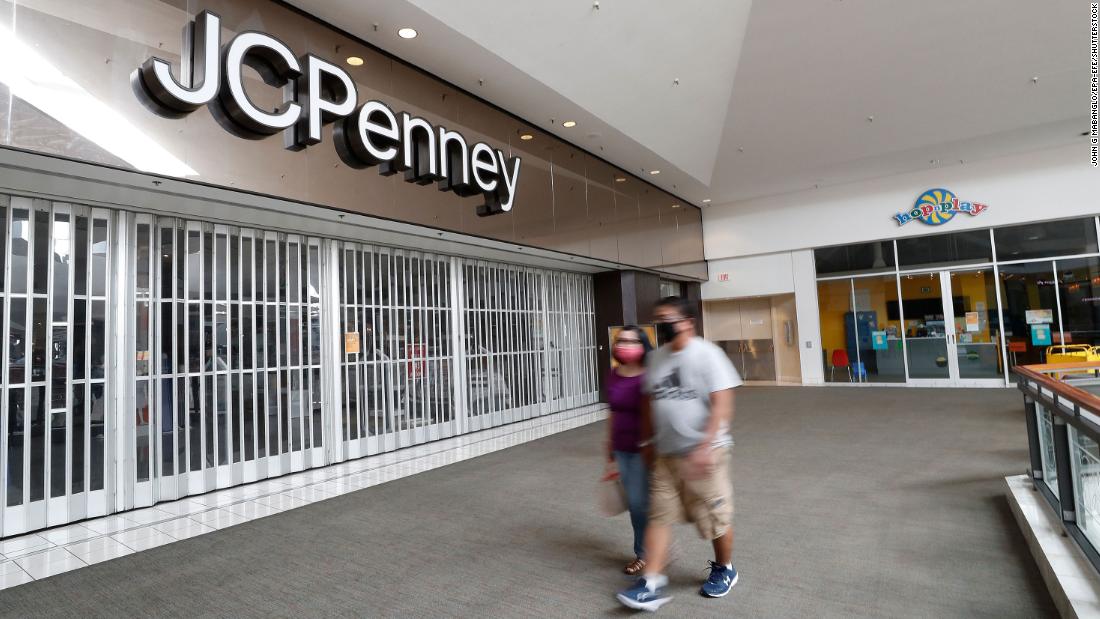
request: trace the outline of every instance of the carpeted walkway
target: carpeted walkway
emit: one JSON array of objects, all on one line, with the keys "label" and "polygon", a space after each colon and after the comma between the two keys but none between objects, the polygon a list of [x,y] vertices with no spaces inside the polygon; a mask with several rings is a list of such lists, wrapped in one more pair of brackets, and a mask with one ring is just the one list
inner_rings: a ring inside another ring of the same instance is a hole
[{"label": "carpeted walkway", "polygon": [[[1021,398],[1015,390],[800,388],[752,388],[739,389],[734,466],[737,508],[735,561],[742,579],[728,598],[705,601],[694,593],[703,575],[709,548],[686,527],[677,531],[677,558],[670,572],[675,599],[659,613],[672,617],[1053,617],[1056,613],[1002,495],[1002,476],[1023,471],[1027,461]],[[625,517],[606,519],[596,515],[592,495],[604,429],[597,424],[416,476],[0,592],[0,614],[13,617],[166,616],[254,617],[319,616],[439,617],[624,616],[611,594],[626,583],[617,571],[628,557],[630,527]]]}]

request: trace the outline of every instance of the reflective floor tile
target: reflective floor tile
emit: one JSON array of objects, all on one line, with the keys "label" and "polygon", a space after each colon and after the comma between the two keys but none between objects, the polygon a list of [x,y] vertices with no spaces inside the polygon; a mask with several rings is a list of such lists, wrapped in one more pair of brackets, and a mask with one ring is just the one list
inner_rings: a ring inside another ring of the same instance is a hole
[{"label": "reflective floor tile", "polygon": [[227,510],[223,508],[218,509],[193,515],[190,518],[207,526],[217,529],[225,528],[250,521],[250,519],[242,515]]},{"label": "reflective floor tile", "polygon": [[140,526],[139,524],[129,520],[122,516],[116,515],[94,519],[83,523],[86,527],[100,534],[109,534]]},{"label": "reflective floor tile", "polygon": [[340,495],[360,489],[360,487],[344,479],[329,481],[316,485],[323,491],[335,495]]},{"label": "reflective floor tile", "polygon": [[158,530],[152,525],[147,526],[110,535],[111,538],[133,549],[135,545],[139,545],[143,540],[165,534]]},{"label": "reflective floor tile", "polygon": [[309,504],[310,502],[284,494],[276,494],[267,496],[257,497],[254,502],[270,506],[280,510],[292,509],[298,507]]},{"label": "reflective floor tile", "polygon": [[254,500],[251,500],[227,506],[223,509],[250,519],[260,518],[278,513],[283,510],[267,504],[261,503]]},{"label": "reflective floor tile", "polygon": [[176,516],[183,516],[195,513],[209,509],[210,507],[192,499],[184,499],[161,504],[157,504],[156,508],[160,510]]},{"label": "reflective floor tile", "polygon": [[133,549],[122,543],[109,537],[102,537],[66,546],[66,549],[79,559],[90,565],[96,563],[133,553]]},{"label": "reflective floor tile", "polygon": [[41,532],[39,535],[55,545],[62,545],[82,541],[100,535],[100,534],[80,524],[76,524],[62,527]]},{"label": "reflective floor tile", "polygon": [[135,523],[143,525],[166,520],[173,518],[174,514],[168,512],[155,507],[151,507],[130,511],[119,515]]},{"label": "reflective floor tile", "polygon": [[164,545],[177,541],[174,537],[150,527],[147,536],[136,538],[122,538],[128,533],[116,534],[112,537],[123,543],[128,547],[137,552]]},{"label": "reflective floor tile", "polygon": [[37,534],[28,534],[0,542],[0,554],[9,559],[14,559],[28,554],[33,552],[37,552],[53,546],[54,544]]},{"label": "reflective floor tile", "polygon": [[0,572],[0,589],[4,589],[33,581],[33,578],[25,571],[13,563],[9,562],[14,569]]},{"label": "reflective floor tile", "polygon": [[14,561],[33,578],[40,579],[82,567],[87,564],[63,548],[55,548],[49,550],[23,557]]},{"label": "reflective floor tile", "polygon": [[326,492],[315,486],[308,486],[302,488],[290,489],[281,494],[309,502],[314,502],[332,498],[333,494]]},{"label": "reflective floor tile", "polygon": [[176,539],[185,539],[213,531],[216,529],[200,523],[189,518],[180,518],[178,519],[155,525],[157,530],[167,534]]}]

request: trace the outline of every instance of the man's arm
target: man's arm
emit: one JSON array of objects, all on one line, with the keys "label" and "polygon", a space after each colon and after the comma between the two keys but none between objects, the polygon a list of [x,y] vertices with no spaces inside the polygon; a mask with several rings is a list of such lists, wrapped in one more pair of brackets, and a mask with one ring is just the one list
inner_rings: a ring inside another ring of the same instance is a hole
[{"label": "man's arm", "polygon": [[702,445],[709,448],[723,424],[727,425],[733,420],[734,404],[734,388],[728,388],[710,393],[710,413]]},{"label": "man's arm", "polygon": [[732,418],[733,410],[733,388],[728,388],[710,393],[710,412],[703,439],[688,455],[688,463],[694,478],[699,478],[708,475],[713,464],[712,448],[714,440],[723,423],[727,423]]}]

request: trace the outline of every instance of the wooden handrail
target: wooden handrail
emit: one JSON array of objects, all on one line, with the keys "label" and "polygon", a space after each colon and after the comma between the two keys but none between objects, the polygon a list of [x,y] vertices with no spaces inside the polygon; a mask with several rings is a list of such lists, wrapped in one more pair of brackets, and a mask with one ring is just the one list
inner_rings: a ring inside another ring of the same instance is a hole
[{"label": "wooden handrail", "polygon": [[1100,370],[1100,362],[1054,363],[1014,366],[1013,371],[1034,381],[1060,397],[1075,403],[1093,413],[1100,415],[1100,397],[1094,394],[1052,377],[1047,373],[1086,370]]}]

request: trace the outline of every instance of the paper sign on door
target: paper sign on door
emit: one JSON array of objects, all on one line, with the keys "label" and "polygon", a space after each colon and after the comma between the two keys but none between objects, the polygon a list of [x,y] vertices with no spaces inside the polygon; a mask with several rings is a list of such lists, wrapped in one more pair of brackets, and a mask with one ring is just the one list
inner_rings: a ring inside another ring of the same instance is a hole
[{"label": "paper sign on door", "polygon": [[358,354],[360,351],[360,335],[356,332],[346,332],[344,335],[344,342],[345,354]]},{"label": "paper sign on door", "polygon": [[965,317],[966,332],[978,332],[980,329],[979,316],[980,316],[979,312],[966,312]]}]

